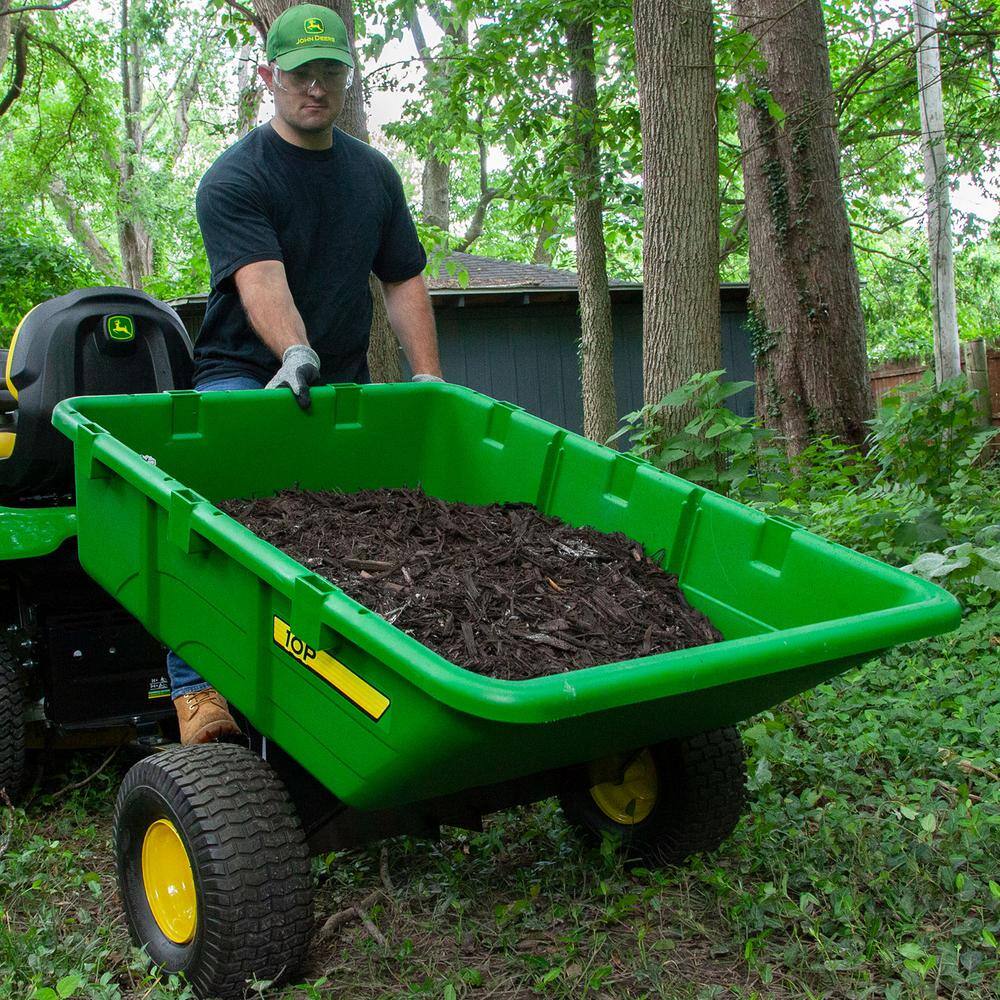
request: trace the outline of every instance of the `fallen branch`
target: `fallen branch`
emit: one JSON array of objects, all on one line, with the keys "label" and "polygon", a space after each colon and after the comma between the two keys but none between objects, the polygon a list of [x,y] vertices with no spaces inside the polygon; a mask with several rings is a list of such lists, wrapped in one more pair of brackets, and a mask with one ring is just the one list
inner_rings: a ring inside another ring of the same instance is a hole
[{"label": "fallen branch", "polygon": [[391,897],[394,893],[394,888],[389,876],[388,867],[388,848],[383,846],[380,853],[380,876],[386,892]]},{"label": "fallen branch", "polygon": [[359,902],[333,914],[325,921],[318,933],[318,938],[322,940],[328,938],[345,925],[355,920],[359,920],[373,939],[384,949],[389,946],[385,937],[374,924],[367,911],[384,895],[391,901],[395,891],[388,871],[388,848],[383,846],[380,853],[379,870],[382,887],[373,890]]},{"label": "fallen branch", "polygon": [[331,915],[324,923],[317,935],[320,940],[330,937],[345,924],[357,919],[362,919],[362,912],[376,902],[383,890],[376,888],[357,904],[348,907]]},{"label": "fallen branch", "polygon": [[67,785],[53,793],[51,797],[53,801],[62,796],[70,792],[83,787],[89,783],[95,778],[100,775],[111,761],[118,753],[124,744],[118,744],[105,759],[98,769],[84,779]]}]

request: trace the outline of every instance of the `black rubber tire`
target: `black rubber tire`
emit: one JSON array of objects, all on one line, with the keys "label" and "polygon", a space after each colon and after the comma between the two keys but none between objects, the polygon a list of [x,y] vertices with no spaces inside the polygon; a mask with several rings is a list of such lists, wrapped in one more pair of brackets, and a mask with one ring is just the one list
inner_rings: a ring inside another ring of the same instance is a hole
[{"label": "black rubber tire", "polygon": [[22,683],[17,663],[5,644],[0,640],[0,789],[4,789],[7,796],[11,802],[16,802],[24,786],[26,770],[25,751],[24,698]]},{"label": "black rubber tire", "polygon": [[657,797],[650,816],[635,825],[622,824],[610,817],[598,806],[590,792],[590,777],[587,765],[573,770],[559,798],[566,818],[585,838],[600,841],[606,833],[618,837],[626,854],[652,865],[678,865],[695,853],[716,850],[734,830],[746,807],[746,769],[744,748],[738,731],[732,726],[695,735],[685,740],[669,741],[650,747],[657,774]]},{"label": "black rubber tire", "polygon": [[[267,764],[246,748],[224,744],[180,747],[151,755],[134,765],[124,779],[115,804],[114,837],[120,891],[131,936],[162,970],[184,974],[200,997],[244,997],[252,980],[279,982],[296,971],[305,957],[313,925],[313,883],[303,831],[284,787]],[[172,821],[185,846],[194,876],[198,920],[192,941],[182,945],[171,941],[161,930],[151,912],[142,880],[142,847],[146,830],[157,818]]]}]

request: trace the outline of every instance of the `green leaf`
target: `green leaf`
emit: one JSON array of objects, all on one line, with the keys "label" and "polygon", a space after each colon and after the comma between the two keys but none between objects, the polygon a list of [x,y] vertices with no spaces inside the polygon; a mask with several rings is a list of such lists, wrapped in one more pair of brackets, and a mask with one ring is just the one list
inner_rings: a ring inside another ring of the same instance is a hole
[{"label": "green leaf", "polygon": [[904,958],[912,960],[919,960],[925,956],[925,951],[920,945],[915,942],[907,942],[899,946],[899,952]]},{"label": "green leaf", "polygon": [[773,97],[769,91],[765,96],[767,107],[769,113],[779,125],[782,125],[786,117],[786,114],[779,103]]},{"label": "green leaf", "polygon": [[921,828],[926,832],[933,833],[937,827],[937,820],[935,814],[929,813],[923,816],[920,821]]},{"label": "green leaf", "polygon": [[66,1000],[74,994],[79,987],[83,985],[84,981],[83,977],[76,973],[72,973],[59,979],[56,985],[56,991],[60,1000]]}]

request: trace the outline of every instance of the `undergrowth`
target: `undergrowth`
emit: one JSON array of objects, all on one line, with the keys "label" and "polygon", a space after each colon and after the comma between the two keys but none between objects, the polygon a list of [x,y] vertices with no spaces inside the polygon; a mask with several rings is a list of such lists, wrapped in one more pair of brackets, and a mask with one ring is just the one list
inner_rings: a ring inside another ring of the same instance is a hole
[{"label": "undergrowth", "polygon": [[[1000,996],[1000,620],[993,560],[1000,554],[1000,476],[953,440],[951,465],[929,479],[909,472],[899,426],[884,418],[873,426],[874,452],[867,458],[826,439],[791,465],[760,464],[728,486],[745,501],[793,517],[833,539],[937,580],[960,596],[966,609],[960,628],[947,635],[899,647],[744,724],[752,802],[748,816],[721,849],[682,868],[655,871],[623,863],[612,844],[588,850],[575,839],[553,801],[492,816],[481,834],[447,829],[439,842],[399,838],[385,846],[383,877],[379,847],[317,858],[317,924],[380,890],[368,914],[378,936],[356,920],[315,941],[301,981],[278,996],[359,998],[598,997],[986,998]],[[128,763],[122,756],[80,788],[101,758],[78,754],[51,765],[25,808],[4,811],[0,860],[0,996],[29,1000],[188,997],[184,983],[156,974],[128,941],[114,883],[109,837],[114,790]],[[726,421],[717,435],[743,447]],[[248,995],[263,992],[267,984],[248,984]]]}]

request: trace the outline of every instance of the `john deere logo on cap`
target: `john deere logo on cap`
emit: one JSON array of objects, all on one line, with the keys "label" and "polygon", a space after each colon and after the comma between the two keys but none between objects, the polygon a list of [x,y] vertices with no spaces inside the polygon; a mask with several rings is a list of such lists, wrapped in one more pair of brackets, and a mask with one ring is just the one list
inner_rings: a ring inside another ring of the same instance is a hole
[{"label": "john deere logo on cap", "polygon": [[135,333],[133,319],[129,316],[123,315],[109,316],[106,322],[107,331],[110,338],[117,341],[130,341],[134,339]]},{"label": "john deere logo on cap", "polygon": [[321,34],[325,31],[322,19],[311,17],[304,20],[304,29],[307,34]]}]

